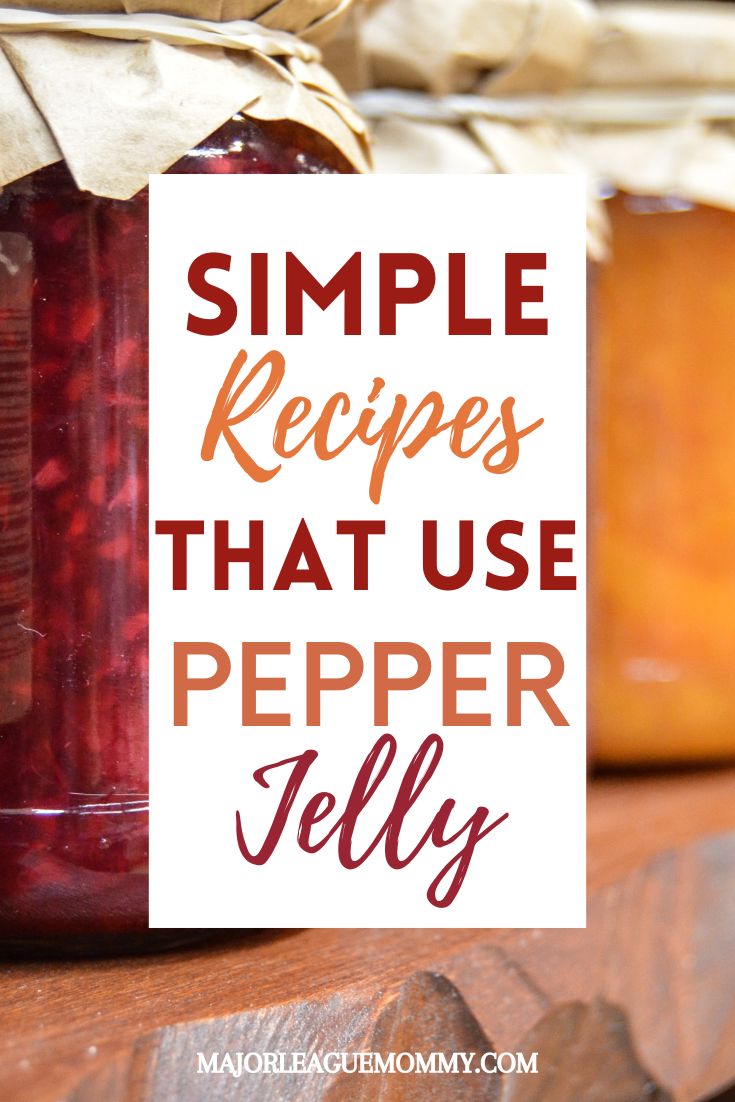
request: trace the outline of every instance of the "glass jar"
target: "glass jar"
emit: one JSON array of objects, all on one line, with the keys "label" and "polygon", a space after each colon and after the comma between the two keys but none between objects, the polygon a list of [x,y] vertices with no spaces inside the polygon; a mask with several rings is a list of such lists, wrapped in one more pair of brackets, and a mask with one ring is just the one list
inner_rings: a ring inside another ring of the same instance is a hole
[{"label": "glass jar", "polygon": [[735,213],[675,200],[618,194],[607,203],[612,225],[612,257],[599,273],[598,296],[596,430],[592,438],[590,531],[591,567],[589,699],[591,740],[596,761],[611,764],[701,760],[735,757],[735,330]]},{"label": "glass jar", "polygon": [[[145,190],[126,202],[78,191],[67,166],[59,162],[3,189],[0,199],[0,941],[18,946],[38,945],[81,950],[146,946],[155,938],[147,928],[147,622],[147,462],[148,202]],[[178,173],[321,173],[354,171],[346,159],[318,134],[289,122],[261,123],[238,116],[169,170]]]}]

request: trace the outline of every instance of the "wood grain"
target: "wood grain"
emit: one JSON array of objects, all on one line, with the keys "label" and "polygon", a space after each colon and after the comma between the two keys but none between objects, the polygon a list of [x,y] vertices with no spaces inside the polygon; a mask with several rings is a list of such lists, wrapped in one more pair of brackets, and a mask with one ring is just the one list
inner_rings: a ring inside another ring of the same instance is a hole
[{"label": "wood grain", "polygon": [[[589,806],[589,919],[587,931],[405,930],[314,930],[250,933],[171,954],[103,961],[7,963],[1,969],[0,1099],[4,1102],[224,1102],[234,1099],[262,1102],[410,1102],[435,1098],[512,1102],[694,1102],[735,1081],[735,772],[722,771],[598,781],[591,786]],[[414,1051],[540,1050],[538,1077],[435,1077],[403,1076],[215,1078],[195,1075],[196,1051],[389,1049],[395,1045]]]}]

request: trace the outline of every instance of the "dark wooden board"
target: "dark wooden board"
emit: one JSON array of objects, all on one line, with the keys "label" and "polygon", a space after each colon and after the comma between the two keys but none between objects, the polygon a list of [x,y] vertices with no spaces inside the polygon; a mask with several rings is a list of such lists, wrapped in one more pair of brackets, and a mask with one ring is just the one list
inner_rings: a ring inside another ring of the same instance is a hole
[{"label": "dark wooden board", "polygon": [[[0,1100],[10,1102],[224,1102],[236,1098],[264,1102],[412,1102],[426,1099],[514,1102],[695,1102],[735,1081],[735,772],[723,771],[597,781],[591,786],[589,806],[589,919],[586,931],[406,930],[311,930],[245,934],[170,954],[102,961],[5,963],[0,969]],[[539,1050],[538,1076],[392,1076],[216,1078],[196,1075],[196,1051],[252,1050],[321,1051],[346,1048],[424,1051]]]}]

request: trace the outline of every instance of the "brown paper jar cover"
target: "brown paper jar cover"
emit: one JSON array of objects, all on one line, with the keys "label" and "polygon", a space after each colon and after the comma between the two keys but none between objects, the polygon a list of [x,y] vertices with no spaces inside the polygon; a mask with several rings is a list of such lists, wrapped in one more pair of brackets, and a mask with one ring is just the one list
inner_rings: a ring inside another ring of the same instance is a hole
[{"label": "brown paper jar cover", "polygon": [[[112,198],[127,199],[146,186],[148,174],[164,171],[239,111],[259,120],[287,120],[309,128],[326,138],[360,172],[369,166],[364,126],[339,85],[320,63],[317,49],[299,45],[291,31],[318,38],[325,35],[348,6],[343,0],[293,0],[274,6],[251,0],[156,5],[161,10],[125,16],[121,5],[100,5],[98,17],[85,10],[88,2],[49,5],[50,19],[70,16],[81,30],[22,33],[23,22],[30,17],[21,3],[8,7],[0,18],[0,186],[63,158],[81,189]],[[230,31],[228,46],[238,34],[244,48],[255,39],[250,49],[205,44]],[[165,41],[166,20],[180,45]],[[117,19],[119,25],[105,28],[103,22]],[[220,22],[222,16],[247,23]],[[203,34],[202,20],[213,28]]]},{"label": "brown paper jar cover", "polygon": [[155,947],[188,934],[147,930],[148,815],[147,768],[148,597],[147,570],[148,172],[164,169],[179,173],[350,172],[365,166],[366,150],[363,124],[310,45],[283,33],[301,29],[321,36],[344,3],[286,2],[261,13],[274,27],[252,24],[261,11],[251,3],[194,6],[196,15],[248,18],[249,24],[205,25],[205,35],[244,35],[248,50],[173,44],[159,35],[202,37],[202,23],[191,26],[178,14],[162,24],[150,16],[81,16],[89,30],[8,32],[12,17],[0,12],[0,82],[11,95],[0,94],[0,329],[0,942],[17,952],[94,952]]},{"label": "brown paper jar cover", "polygon": [[[519,113],[515,106],[517,93],[546,99],[572,83],[590,48],[596,22],[596,8],[586,0],[552,0],[540,5],[534,0],[457,0],[449,5],[441,0],[379,0],[364,7],[362,19],[356,17],[350,51],[343,44],[341,56],[352,62],[340,70],[348,86],[358,91],[357,104],[370,119],[375,170],[379,172],[585,172],[585,168],[554,116],[524,100]],[[588,247],[591,258],[599,259],[606,250],[606,220],[595,194],[590,190],[588,209]]]},{"label": "brown paper jar cover", "polygon": [[593,36],[596,19],[595,7],[586,0],[483,0],[388,0],[370,6],[361,31],[362,46],[368,60],[371,85],[427,90],[436,94],[484,91],[486,79],[502,90],[553,90],[565,86],[584,61]]},{"label": "brown paper jar cover", "polygon": [[79,13],[148,13],[152,11],[177,16],[199,18],[219,22],[250,20],[306,38],[323,35],[350,8],[351,0],[283,0],[276,4],[263,0],[153,0],[89,0],[44,0],[43,4],[31,5],[25,0],[7,0],[1,7],[21,10],[30,8],[56,14]]}]

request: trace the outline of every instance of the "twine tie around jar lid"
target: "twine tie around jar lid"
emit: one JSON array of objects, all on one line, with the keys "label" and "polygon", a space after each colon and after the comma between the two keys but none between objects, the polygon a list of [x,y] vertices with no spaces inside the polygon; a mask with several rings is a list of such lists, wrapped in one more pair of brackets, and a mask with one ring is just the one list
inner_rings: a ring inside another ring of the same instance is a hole
[{"label": "twine tie around jar lid", "polygon": [[29,33],[33,32],[74,33],[126,41],[159,41],[176,46],[204,45],[243,51],[254,51],[266,57],[295,57],[305,62],[320,61],[321,55],[317,47],[303,41],[290,32],[265,27],[251,20],[239,20],[221,23],[203,19],[158,13],[116,13],[108,14],[70,13],[60,14],[2,7],[0,11],[0,35]]}]

